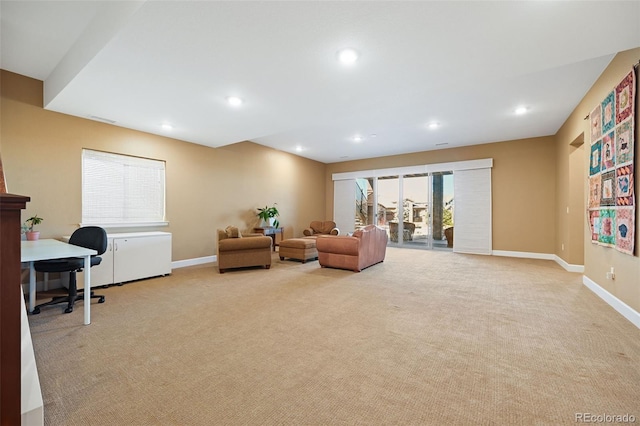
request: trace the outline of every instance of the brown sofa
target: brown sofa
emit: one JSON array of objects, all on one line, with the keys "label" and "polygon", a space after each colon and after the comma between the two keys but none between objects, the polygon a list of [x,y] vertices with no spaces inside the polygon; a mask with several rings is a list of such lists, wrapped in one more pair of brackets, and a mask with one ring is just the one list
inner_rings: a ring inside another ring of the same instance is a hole
[{"label": "brown sofa", "polygon": [[384,261],[388,237],[385,230],[374,225],[369,225],[353,233],[353,236],[319,236],[316,241],[319,262],[322,267],[328,267],[352,270],[358,272],[370,266]]},{"label": "brown sofa", "polygon": [[331,235],[339,235],[340,231],[336,226],[336,223],[332,221],[312,221],[309,228],[303,229],[303,234],[306,236]]},{"label": "brown sofa", "polygon": [[219,272],[224,273],[227,269],[254,266],[263,266],[267,269],[270,268],[272,260],[272,238],[259,234],[251,234],[243,236],[235,227],[228,227],[224,230],[218,229],[217,232],[218,236],[217,257]]}]

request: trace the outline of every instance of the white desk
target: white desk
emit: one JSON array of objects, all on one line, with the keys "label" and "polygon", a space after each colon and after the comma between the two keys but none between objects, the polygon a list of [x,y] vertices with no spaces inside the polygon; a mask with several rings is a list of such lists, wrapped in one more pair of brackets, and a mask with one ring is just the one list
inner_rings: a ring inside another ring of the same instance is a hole
[{"label": "white desk", "polygon": [[35,261],[73,257],[84,258],[84,325],[90,325],[90,261],[91,255],[97,255],[97,251],[90,249],[65,243],[54,239],[45,239],[36,241],[21,241],[21,262],[29,262],[29,312],[32,312],[35,306],[36,286],[36,275],[34,265]]}]

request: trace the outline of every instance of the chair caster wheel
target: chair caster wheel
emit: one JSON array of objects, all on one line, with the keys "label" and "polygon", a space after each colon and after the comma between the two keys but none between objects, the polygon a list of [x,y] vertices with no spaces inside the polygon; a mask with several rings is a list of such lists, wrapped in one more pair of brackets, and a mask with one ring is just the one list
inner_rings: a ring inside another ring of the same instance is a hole
[{"label": "chair caster wheel", "polygon": [[73,312],[73,308],[66,308],[64,312],[67,313],[71,313]]},{"label": "chair caster wheel", "polygon": [[34,310],[30,313],[33,315],[39,314],[40,312],[40,308],[34,308]]},{"label": "chair caster wheel", "polygon": [[104,303],[105,301],[105,297],[101,297],[98,299],[98,303]]}]

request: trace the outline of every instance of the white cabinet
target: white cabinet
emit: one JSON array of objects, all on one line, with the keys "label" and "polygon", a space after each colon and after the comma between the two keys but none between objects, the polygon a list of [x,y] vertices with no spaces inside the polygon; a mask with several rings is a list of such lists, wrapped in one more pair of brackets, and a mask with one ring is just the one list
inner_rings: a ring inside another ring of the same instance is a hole
[{"label": "white cabinet", "polygon": [[[102,256],[101,264],[91,268],[91,283],[92,287],[121,283],[146,278],[171,274],[171,233],[163,232],[137,232],[135,233],[120,233],[108,234],[108,244],[106,252]],[[77,273],[77,288],[83,288],[83,273]],[[61,277],[63,285],[68,286],[68,275],[63,273]]]},{"label": "white cabinet", "polygon": [[153,233],[153,236],[148,234],[143,236],[131,234],[113,239],[113,279],[115,283],[120,283],[143,278],[169,274],[171,273],[171,233]]}]

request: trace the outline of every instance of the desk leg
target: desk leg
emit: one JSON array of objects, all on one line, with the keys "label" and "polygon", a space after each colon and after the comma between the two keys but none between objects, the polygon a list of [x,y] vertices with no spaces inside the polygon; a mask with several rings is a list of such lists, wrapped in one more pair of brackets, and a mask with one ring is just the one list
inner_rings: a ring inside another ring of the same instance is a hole
[{"label": "desk leg", "polygon": [[29,312],[33,312],[35,307],[36,293],[36,272],[34,266],[34,262],[30,260],[29,265]]},{"label": "desk leg", "polygon": [[91,292],[90,279],[91,259],[90,255],[84,258],[84,313],[84,325],[90,325]]}]

